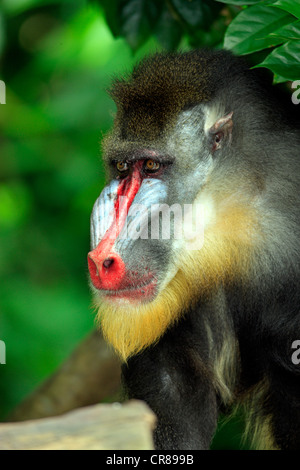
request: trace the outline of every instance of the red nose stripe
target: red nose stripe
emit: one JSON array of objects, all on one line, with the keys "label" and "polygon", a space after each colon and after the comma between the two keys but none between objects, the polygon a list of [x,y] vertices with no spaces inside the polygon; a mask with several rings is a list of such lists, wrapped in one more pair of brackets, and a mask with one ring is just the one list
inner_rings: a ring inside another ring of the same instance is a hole
[{"label": "red nose stripe", "polygon": [[[124,224],[130,207],[142,183],[142,179],[138,168],[136,166],[130,178],[125,179],[119,184],[117,192],[117,199],[115,203],[115,209],[116,219],[118,223],[117,226],[119,230],[116,236],[117,237],[122,228]],[[121,207],[120,204],[120,200],[121,196],[127,199],[125,201],[121,200]],[[111,224],[114,225],[115,221]]]},{"label": "red nose stripe", "polygon": [[125,265],[120,255],[114,252],[113,247],[116,239],[120,233],[124,225],[130,207],[142,183],[142,179],[138,167],[135,167],[131,176],[121,181],[118,187],[117,194],[117,199],[115,203],[115,213],[113,222],[96,248],[88,254],[88,264],[91,280],[96,288],[101,289],[117,290],[125,276],[126,272]]}]

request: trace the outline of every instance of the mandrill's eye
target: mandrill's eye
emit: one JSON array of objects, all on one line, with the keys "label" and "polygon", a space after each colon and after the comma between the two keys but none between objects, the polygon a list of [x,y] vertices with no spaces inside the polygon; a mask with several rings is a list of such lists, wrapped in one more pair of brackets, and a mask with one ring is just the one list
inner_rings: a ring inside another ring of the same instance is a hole
[{"label": "mandrill's eye", "polygon": [[147,159],[144,164],[144,168],[143,168],[146,173],[153,173],[157,172],[160,168],[160,163],[157,162],[151,159]]},{"label": "mandrill's eye", "polygon": [[121,176],[126,176],[127,172],[128,172],[129,166],[127,162],[121,161],[119,162],[117,162],[116,167],[118,171]]}]

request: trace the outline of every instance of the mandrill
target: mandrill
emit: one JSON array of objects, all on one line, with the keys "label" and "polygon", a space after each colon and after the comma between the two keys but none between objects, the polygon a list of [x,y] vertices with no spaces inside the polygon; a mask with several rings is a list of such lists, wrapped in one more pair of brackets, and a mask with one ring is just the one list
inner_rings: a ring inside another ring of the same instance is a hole
[{"label": "mandrill", "polygon": [[122,358],[123,384],[128,397],[145,400],[157,415],[158,423],[154,433],[155,446],[159,449],[208,449],[215,431],[219,413],[229,413],[238,406],[245,408],[247,423],[246,429],[257,449],[300,449],[300,366],[292,361],[293,343],[300,338],[300,128],[290,118],[288,108],[256,71],[250,70],[244,61],[225,51],[192,51],[187,53],[156,54],[145,59],[135,67],[131,75],[115,81],[110,92],[117,106],[113,130],[104,138],[103,151],[107,175],[107,185],[95,203],[91,218],[91,250],[87,257],[93,294],[104,336]]}]

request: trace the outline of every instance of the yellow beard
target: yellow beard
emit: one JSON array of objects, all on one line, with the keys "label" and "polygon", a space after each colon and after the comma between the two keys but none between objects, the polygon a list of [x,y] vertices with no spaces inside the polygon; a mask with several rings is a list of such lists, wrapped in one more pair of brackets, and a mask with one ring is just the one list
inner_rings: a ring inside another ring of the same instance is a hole
[{"label": "yellow beard", "polygon": [[248,277],[252,260],[254,237],[255,220],[255,214],[247,207],[237,206],[231,208],[217,218],[214,224],[206,230],[203,247],[196,251],[183,250],[177,261],[178,271],[168,284],[157,296],[152,302],[136,304],[120,300],[116,302],[100,299],[98,305],[99,309],[97,317],[102,329],[105,338],[115,349],[124,361],[130,357],[157,342],[167,329],[184,315],[184,311],[194,305],[198,299],[208,295],[219,284],[227,285],[235,279],[242,281]]}]

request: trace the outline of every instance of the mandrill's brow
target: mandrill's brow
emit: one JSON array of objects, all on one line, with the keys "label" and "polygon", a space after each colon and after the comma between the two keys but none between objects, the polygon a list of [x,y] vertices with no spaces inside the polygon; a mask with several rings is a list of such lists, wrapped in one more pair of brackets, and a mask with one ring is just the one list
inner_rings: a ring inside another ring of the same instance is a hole
[{"label": "mandrill's brow", "polygon": [[139,150],[133,150],[111,151],[106,154],[106,158],[109,164],[113,165],[118,162],[122,161],[131,162],[135,162],[140,160],[144,160],[151,159],[156,161],[162,164],[170,164],[174,162],[175,158],[167,154],[161,153],[157,151],[149,149],[141,149]]}]

